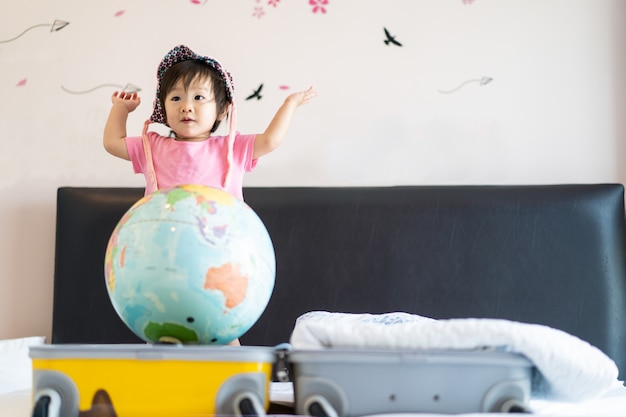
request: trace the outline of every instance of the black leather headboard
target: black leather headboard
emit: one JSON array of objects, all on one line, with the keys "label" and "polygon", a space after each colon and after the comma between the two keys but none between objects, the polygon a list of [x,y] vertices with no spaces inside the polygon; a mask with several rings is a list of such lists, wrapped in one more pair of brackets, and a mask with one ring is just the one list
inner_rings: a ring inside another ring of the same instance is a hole
[{"label": "black leather headboard", "polygon": [[[376,313],[402,311],[438,318],[489,317],[545,324],[575,334],[603,350],[617,362],[623,379],[626,371],[626,255],[623,186],[618,184],[583,185],[493,186],[438,186],[334,188],[245,188],[245,201],[261,216],[273,240],[277,262],[277,274],[274,292],[267,309],[252,329],[240,339],[244,345],[274,345],[288,340],[296,318],[304,312],[315,310]],[[104,285],[103,260],[108,237],[123,213],[144,194],[141,188],[59,188],[58,197],[55,282],[52,343],[103,343],[140,342],[114,313]]]}]

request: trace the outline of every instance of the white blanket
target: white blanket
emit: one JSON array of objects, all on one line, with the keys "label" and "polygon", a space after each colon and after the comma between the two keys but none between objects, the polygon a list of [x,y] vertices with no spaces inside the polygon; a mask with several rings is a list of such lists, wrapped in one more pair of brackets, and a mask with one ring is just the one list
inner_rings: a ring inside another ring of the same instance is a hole
[{"label": "white blanket", "polygon": [[494,348],[503,351],[521,353],[533,362],[538,371],[532,383],[532,397],[554,400],[578,402],[596,398],[623,385],[618,379],[618,369],[615,363],[599,349],[580,339],[565,332],[545,326],[498,319],[461,319],[437,320],[405,313],[392,313],[376,315],[321,312],[309,312],[298,319],[290,340],[294,349],[353,348],[401,349],[420,350],[468,349]]}]

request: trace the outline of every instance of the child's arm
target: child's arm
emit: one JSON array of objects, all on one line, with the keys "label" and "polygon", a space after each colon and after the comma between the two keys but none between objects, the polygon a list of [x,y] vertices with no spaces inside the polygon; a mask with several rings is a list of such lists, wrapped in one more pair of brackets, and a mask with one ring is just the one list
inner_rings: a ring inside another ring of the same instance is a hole
[{"label": "child's arm", "polygon": [[295,111],[300,105],[304,104],[317,95],[313,87],[308,88],[310,89],[289,95],[283,104],[279,109],[265,131],[265,132],[256,136],[254,147],[253,158],[258,158],[269,153],[278,147],[282,142],[291,123],[292,118]]},{"label": "child's arm", "polygon": [[111,154],[120,158],[130,160],[125,141],[127,135],[126,130],[126,124],[129,113],[135,110],[140,103],[140,99],[137,93],[115,92],[112,96],[112,106],[104,129],[103,140],[104,148]]}]

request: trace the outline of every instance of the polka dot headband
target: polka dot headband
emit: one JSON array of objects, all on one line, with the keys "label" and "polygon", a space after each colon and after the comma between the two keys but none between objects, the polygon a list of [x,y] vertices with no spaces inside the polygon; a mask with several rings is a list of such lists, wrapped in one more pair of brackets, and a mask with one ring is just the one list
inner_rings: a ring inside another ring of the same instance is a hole
[{"label": "polka dot headband", "polygon": [[229,101],[234,104],[234,89],[232,77],[222,66],[217,60],[211,57],[198,55],[185,45],[178,45],[168,52],[163,59],[160,64],[157,71],[157,78],[158,82],[155,102],[153,112],[150,118],[151,122],[159,123],[167,125],[166,120],[165,113],[162,107],[159,99],[161,91],[161,84],[163,76],[167,70],[177,63],[187,60],[193,60],[203,62],[217,70],[226,85],[226,89]]}]

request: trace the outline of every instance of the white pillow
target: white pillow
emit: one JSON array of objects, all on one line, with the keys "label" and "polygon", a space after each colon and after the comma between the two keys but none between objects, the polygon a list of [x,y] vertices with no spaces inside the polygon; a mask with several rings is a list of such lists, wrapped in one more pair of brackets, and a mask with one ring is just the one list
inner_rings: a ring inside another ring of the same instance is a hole
[{"label": "white pillow", "polygon": [[31,388],[32,386],[32,369],[31,360],[29,356],[29,347],[35,345],[39,345],[44,343],[46,337],[40,336],[32,336],[23,338],[0,340],[0,394]]}]

